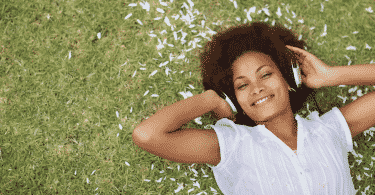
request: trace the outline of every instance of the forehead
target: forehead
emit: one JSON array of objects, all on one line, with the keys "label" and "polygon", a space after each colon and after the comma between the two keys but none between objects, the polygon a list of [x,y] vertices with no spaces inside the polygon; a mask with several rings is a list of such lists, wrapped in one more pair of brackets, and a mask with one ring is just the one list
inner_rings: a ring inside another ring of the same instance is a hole
[{"label": "forehead", "polygon": [[259,67],[263,65],[268,65],[275,69],[276,65],[275,64],[268,55],[262,53],[252,52],[247,52],[239,57],[235,60],[232,67],[234,76],[237,74],[241,74],[239,73],[246,71],[244,72],[255,71]]}]

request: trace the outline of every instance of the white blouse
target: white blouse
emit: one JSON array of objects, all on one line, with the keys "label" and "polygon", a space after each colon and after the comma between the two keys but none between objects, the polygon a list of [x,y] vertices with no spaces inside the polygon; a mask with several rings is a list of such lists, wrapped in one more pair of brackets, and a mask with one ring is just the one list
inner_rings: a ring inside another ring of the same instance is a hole
[{"label": "white blouse", "polygon": [[306,119],[302,118],[298,115],[295,116],[298,125],[297,140],[297,146],[298,154],[289,147],[263,125],[259,125],[255,127],[251,127],[243,125],[237,125],[226,118],[219,120],[216,124],[211,126],[215,131],[219,141],[221,160],[217,166],[206,164],[212,168],[216,181],[221,191],[226,195],[247,195],[251,194],[278,195],[282,194],[295,195],[306,194],[304,195],[327,194],[354,195],[356,191],[353,184],[348,161],[348,152],[353,150],[352,138],[350,130],[346,121],[340,110],[336,106],[328,112],[319,117],[318,112],[312,112]]}]

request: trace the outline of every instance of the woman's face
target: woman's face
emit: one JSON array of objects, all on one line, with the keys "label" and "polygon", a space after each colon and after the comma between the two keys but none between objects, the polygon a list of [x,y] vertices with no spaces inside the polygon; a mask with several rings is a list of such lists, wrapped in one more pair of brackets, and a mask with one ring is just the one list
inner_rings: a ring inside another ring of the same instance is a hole
[{"label": "woman's face", "polygon": [[[244,111],[248,116],[258,124],[261,124],[275,118],[282,117],[282,115],[288,115],[293,114],[291,109],[288,90],[291,88],[288,85],[276,65],[271,59],[270,57],[262,53],[247,52],[234,61],[232,68],[233,68],[233,73],[234,89],[237,100]],[[268,96],[267,100],[258,104],[255,102],[266,97]]]}]

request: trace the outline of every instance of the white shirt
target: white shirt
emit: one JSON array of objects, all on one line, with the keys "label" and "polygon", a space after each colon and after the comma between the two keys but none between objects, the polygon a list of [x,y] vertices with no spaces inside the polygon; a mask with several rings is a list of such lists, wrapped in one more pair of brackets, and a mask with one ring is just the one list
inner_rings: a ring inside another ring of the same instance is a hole
[{"label": "white shirt", "polygon": [[226,195],[248,195],[253,194],[274,195],[299,195],[303,194],[308,195],[329,194],[354,195],[356,191],[353,184],[348,161],[348,152],[353,150],[352,139],[350,130],[346,121],[340,110],[336,106],[320,117],[317,111],[312,112],[306,119],[301,118],[297,113],[296,118],[298,126],[297,137],[297,156],[290,148],[263,125],[259,125],[255,127],[251,127],[243,125],[237,125],[232,121],[225,118],[218,120],[216,124],[211,126],[215,131],[219,141],[221,160],[217,166],[207,165],[212,168],[217,183],[221,191]]}]

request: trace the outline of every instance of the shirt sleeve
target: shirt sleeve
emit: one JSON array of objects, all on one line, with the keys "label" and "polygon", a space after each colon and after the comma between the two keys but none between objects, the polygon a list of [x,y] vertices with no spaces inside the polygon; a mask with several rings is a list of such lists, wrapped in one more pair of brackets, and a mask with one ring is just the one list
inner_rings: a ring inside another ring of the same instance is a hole
[{"label": "shirt sleeve", "polygon": [[325,124],[330,125],[340,139],[346,148],[347,152],[351,152],[353,151],[353,147],[352,136],[348,125],[342,113],[337,107],[333,107],[332,110],[331,110],[320,117],[322,121],[324,121]]},{"label": "shirt sleeve", "polygon": [[221,159],[218,165],[216,166],[211,165],[209,164],[205,164],[208,166],[212,168],[219,168],[223,166],[229,157],[231,153],[233,153],[237,144],[239,140],[239,131],[234,122],[226,118],[224,118],[217,121],[218,122],[214,125],[210,125],[215,131],[217,135],[220,149],[220,155]]}]

